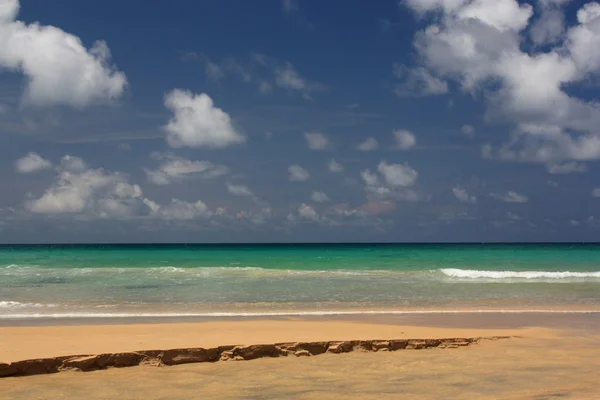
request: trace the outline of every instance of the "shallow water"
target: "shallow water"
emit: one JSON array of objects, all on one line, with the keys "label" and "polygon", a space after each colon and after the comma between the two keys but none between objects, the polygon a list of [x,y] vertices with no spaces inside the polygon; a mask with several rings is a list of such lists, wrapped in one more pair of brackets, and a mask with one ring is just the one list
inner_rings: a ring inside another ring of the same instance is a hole
[{"label": "shallow water", "polygon": [[0,246],[0,318],[77,317],[211,315],[218,313],[230,315],[249,313],[257,314],[274,311],[324,313],[335,311],[437,309],[472,309],[598,309],[600,301],[600,244],[440,245],[347,244],[343,245],[108,245]]}]

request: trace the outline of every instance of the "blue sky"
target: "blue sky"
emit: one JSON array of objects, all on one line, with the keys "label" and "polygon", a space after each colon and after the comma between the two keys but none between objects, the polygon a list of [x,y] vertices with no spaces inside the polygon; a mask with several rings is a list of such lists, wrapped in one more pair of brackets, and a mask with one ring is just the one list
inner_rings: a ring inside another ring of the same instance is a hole
[{"label": "blue sky", "polygon": [[512,0],[297,1],[126,1],[83,2],[72,0],[0,0],[0,242],[81,242],[500,241],[596,241],[600,229],[600,185],[595,174],[600,153],[599,73],[600,69],[600,3],[569,0],[536,0],[529,3]]}]

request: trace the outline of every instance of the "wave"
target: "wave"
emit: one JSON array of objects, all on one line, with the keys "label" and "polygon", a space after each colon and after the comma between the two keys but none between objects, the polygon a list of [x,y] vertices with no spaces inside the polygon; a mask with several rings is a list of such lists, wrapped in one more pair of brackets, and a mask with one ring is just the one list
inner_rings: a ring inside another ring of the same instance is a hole
[{"label": "wave", "polygon": [[444,275],[455,278],[472,279],[524,279],[528,280],[545,279],[553,279],[551,280],[577,278],[581,279],[588,278],[600,278],[600,271],[586,272],[556,271],[500,271],[478,270],[450,269],[441,269],[441,271]]},{"label": "wave", "polygon": [[32,308],[55,307],[55,305],[53,304],[27,303],[26,303],[15,301],[0,301],[0,309],[11,309]]},{"label": "wave", "polygon": [[101,318],[170,318],[193,317],[201,318],[254,317],[277,317],[312,316],[316,317],[323,316],[366,315],[412,315],[435,314],[600,314],[600,310],[566,310],[544,309],[477,309],[471,310],[466,309],[462,310],[374,310],[352,311],[292,311],[270,312],[207,312],[203,313],[183,312],[164,313],[146,312],[117,312],[113,313],[81,312],[35,313],[22,313],[0,314],[0,320],[18,319],[59,318],[67,319],[74,318],[88,319]]}]

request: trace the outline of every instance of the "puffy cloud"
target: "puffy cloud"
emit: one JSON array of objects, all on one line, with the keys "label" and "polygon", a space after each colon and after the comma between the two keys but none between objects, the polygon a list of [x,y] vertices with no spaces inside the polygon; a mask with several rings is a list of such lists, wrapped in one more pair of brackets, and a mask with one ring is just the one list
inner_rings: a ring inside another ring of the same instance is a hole
[{"label": "puffy cloud", "polygon": [[310,206],[304,203],[303,203],[299,206],[298,210],[298,214],[300,217],[310,221],[319,222],[320,218],[317,212]]},{"label": "puffy cloud", "polygon": [[401,150],[408,150],[416,145],[416,139],[415,135],[411,132],[407,130],[393,130],[393,134],[395,138],[397,148]]},{"label": "puffy cloud", "polygon": [[318,203],[325,203],[330,201],[330,199],[325,193],[318,191],[316,191],[312,193],[311,198],[312,201]]},{"label": "puffy cloud", "polygon": [[334,159],[331,159],[328,163],[328,170],[333,173],[338,173],[343,171],[344,169],[343,165],[339,163]]},{"label": "puffy cloud", "polygon": [[416,181],[419,173],[407,164],[402,165],[400,164],[389,164],[382,160],[378,166],[377,170],[381,174],[388,185],[395,187],[403,187],[412,186]]},{"label": "puffy cloud", "polygon": [[106,43],[102,41],[95,42],[90,49],[86,49],[79,38],[56,27],[37,23],[27,24],[16,19],[20,7],[19,0],[1,0],[0,5],[0,66],[5,69],[22,73],[27,77],[23,101],[38,106],[63,105],[82,108],[92,104],[109,102],[119,98],[127,85],[126,75],[109,64],[111,56],[110,51]]},{"label": "puffy cloud", "polygon": [[461,202],[471,204],[476,204],[477,202],[477,197],[469,194],[464,188],[457,186],[452,189],[452,192],[457,199]]},{"label": "puffy cloud", "polygon": [[172,147],[197,147],[222,148],[232,145],[243,143],[246,139],[242,134],[238,133],[232,124],[229,115],[219,108],[214,107],[212,99],[206,94],[196,94],[178,89],[174,89],[165,96],[165,105],[174,115],[164,127],[167,133],[167,142]]},{"label": "puffy cloud", "polygon": [[377,140],[373,137],[369,137],[357,145],[357,149],[361,151],[371,151],[375,150],[379,148],[379,144]]},{"label": "puffy cloud", "polygon": [[304,181],[309,180],[310,176],[309,172],[305,169],[298,165],[292,165],[288,167],[289,179],[291,181]]},{"label": "puffy cloud", "polygon": [[[501,159],[546,163],[600,158],[600,131],[600,105],[566,92],[566,88],[585,83],[589,76],[600,72],[600,4],[596,2],[585,3],[577,12],[577,23],[563,30],[562,1],[542,1],[538,9],[541,13],[540,18],[532,18],[533,7],[514,0],[408,0],[403,3],[418,13],[436,12],[435,21],[415,36],[414,44],[424,68],[441,78],[456,81],[464,91],[483,96],[487,103],[486,122],[506,122],[517,125],[518,135],[497,152],[503,152]],[[547,46],[523,45],[523,32],[529,25],[534,44],[543,44]]]},{"label": "puffy cloud", "polygon": [[228,182],[226,185],[227,189],[229,193],[235,196],[244,197],[249,197],[253,196],[253,193],[251,189],[247,186],[239,184],[232,184]]},{"label": "puffy cloud", "polygon": [[189,178],[212,179],[229,173],[229,168],[224,165],[214,164],[208,161],[193,161],[167,153],[167,154],[154,153],[153,158],[164,161],[155,169],[144,169],[147,177],[148,181],[157,185],[168,185],[173,183],[177,183]]},{"label": "puffy cloud", "polygon": [[448,86],[446,82],[434,76],[423,67],[409,68],[404,65],[394,64],[394,75],[402,81],[395,86],[394,91],[398,96],[402,97],[438,95],[448,93]]},{"label": "puffy cloud", "polygon": [[544,7],[540,18],[535,21],[530,28],[529,33],[533,42],[538,45],[544,45],[553,43],[559,40],[563,34],[565,30],[564,14],[561,9]]},{"label": "puffy cloud", "polygon": [[203,219],[207,219],[213,216],[213,212],[209,210],[205,203],[198,201],[194,203],[184,201],[176,199],[172,199],[171,203],[157,208],[153,213],[153,217],[169,220],[191,220],[199,218]]},{"label": "puffy cloud", "polygon": [[490,194],[490,196],[498,200],[509,203],[527,203],[529,200],[527,196],[518,193],[514,191],[509,191],[507,192],[502,194],[494,193]]},{"label": "puffy cloud", "polygon": [[366,190],[369,196],[373,196],[380,200],[387,200],[392,199],[400,201],[417,201],[422,198],[413,190],[408,188],[415,184],[419,173],[407,164],[392,164],[382,161],[377,168],[377,174],[368,169],[361,171],[361,176],[366,185]]},{"label": "puffy cloud", "polygon": [[475,130],[473,126],[469,125],[463,125],[461,128],[461,133],[466,136],[470,138],[474,137],[475,133]]},{"label": "puffy cloud", "polygon": [[33,152],[31,152],[23,157],[18,159],[15,163],[15,168],[19,173],[26,174],[33,173],[41,170],[48,169],[52,167],[52,163],[49,161],[43,158],[38,154]]},{"label": "puffy cloud", "polygon": [[594,188],[592,191],[592,196],[595,197],[600,197],[600,188]]},{"label": "puffy cloud", "polygon": [[101,218],[118,217],[127,217],[137,215],[146,214],[150,211],[142,196],[142,191],[140,187],[127,181],[127,176],[116,172],[110,172],[103,169],[91,169],[87,167],[84,161],[77,157],[65,156],[61,161],[56,179],[49,189],[39,198],[26,201],[25,208],[33,213],[50,214],[78,213]]},{"label": "puffy cloud", "polygon": [[552,164],[547,166],[548,172],[552,174],[560,174],[579,173],[586,172],[587,168],[585,164],[574,162],[567,162],[560,164]]},{"label": "puffy cloud", "polygon": [[330,142],[327,136],[322,133],[316,132],[305,132],[304,135],[307,142],[308,146],[311,150],[325,150],[331,146]]}]

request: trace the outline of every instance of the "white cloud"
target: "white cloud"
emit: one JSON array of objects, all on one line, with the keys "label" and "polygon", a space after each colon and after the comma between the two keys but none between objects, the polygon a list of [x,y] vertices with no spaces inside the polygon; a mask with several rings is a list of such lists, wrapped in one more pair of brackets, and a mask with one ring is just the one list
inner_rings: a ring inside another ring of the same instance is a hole
[{"label": "white cloud", "polygon": [[49,161],[43,158],[38,154],[33,152],[31,152],[23,157],[18,159],[15,163],[15,168],[18,172],[23,174],[27,174],[50,168],[52,167],[52,163]]},{"label": "white cloud", "polygon": [[198,95],[191,92],[178,89],[174,89],[165,96],[165,105],[174,115],[164,128],[167,132],[167,142],[172,147],[197,147],[220,148],[242,143],[247,139],[235,130],[231,122],[230,116],[219,108],[214,107],[212,99],[204,93]]},{"label": "white cloud", "polygon": [[466,136],[470,138],[474,137],[475,133],[475,130],[473,126],[469,125],[463,125],[461,128],[461,133]]},{"label": "white cloud", "polygon": [[208,161],[192,161],[169,153],[165,154],[155,153],[152,158],[163,161],[156,169],[144,169],[147,177],[148,181],[157,185],[167,185],[181,182],[189,178],[212,179],[229,173],[229,168],[224,165],[214,164]]},{"label": "white cloud", "polygon": [[592,191],[592,196],[595,197],[600,197],[600,188],[594,188]]},{"label": "white cloud", "polygon": [[394,91],[398,96],[402,97],[438,95],[448,93],[448,86],[446,82],[434,76],[423,67],[409,68],[404,65],[394,64],[394,75],[402,81],[395,86]]},{"label": "white cloud", "polygon": [[312,221],[317,222],[319,222],[320,218],[317,212],[310,206],[304,203],[303,203],[299,206],[298,211],[298,215],[302,218]]},{"label": "white cloud", "polygon": [[199,218],[203,219],[207,219],[213,216],[213,212],[209,210],[205,203],[198,201],[194,203],[184,201],[177,199],[172,199],[171,203],[160,207],[153,212],[153,217],[169,220],[191,220]]},{"label": "white cloud", "polygon": [[95,42],[89,50],[85,48],[79,38],[56,27],[37,23],[29,24],[16,20],[20,7],[19,0],[2,0],[0,7],[0,66],[8,70],[21,72],[27,77],[23,101],[37,106],[66,105],[78,108],[82,108],[92,104],[109,102],[120,98],[127,84],[126,76],[109,64],[111,55],[107,44],[102,41]]},{"label": "white cloud", "polygon": [[291,181],[305,181],[309,179],[310,175],[307,170],[298,165],[292,165],[288,167],[289,179]]},{"label": "white cloud", "polygon": [[416,181],[419,173],[407,164],[402,165],[400,164],[389,164],[382,160],[378,166],[377,170],[381,174],[388,185],[396,187],[403,187],[412,186]]},{"label": "white cloud", "polygon": [[333,173],[338,173],[343,171],[344,169],[343,165],[339,163],[334,159],[331,159],[328,163],[328,170]]},{"label": "white cloud", "polygon": [[239,184],[232,184],[228,182],[226,185],[227,189],[229,193],[235,196],[244,197],[249,197],[253,196],[253,192],[252,191],[248,186]]},{"label": "white cloud", "polygon": [[361,171],[361,176],[366,185],[366,189],[367,193],[379,199],[392,199],[400,201],[417,201],[422,198],[413,190],[408,188],[416,183],[419,173],[407,164],[392,164],[382,161],[377,168],[377,173],[372,172],[368,169]]},{"label": "white cloud", "polygon": [[318,191],[316,191],[312,193],[311,198],[312,201],[318,203],[325,203],[330,201],[330,199],[325,193]]},{"label": "white cloud", "polygon": [[579,173],[586,172],[587,168],[585,164],[574,162],[567,162],[560,164],[555,164],[547,165],[547,169],[549,173],[554,174],[560,174]]},{"label": "white cloud", "polygon": [[416,139],[415,135],[411,132],[407,130],[393,130],[393,134],[395,138],[397,148],[401,150],[408,150],[416,145]]},{"label": "white cloud", "polygon": [[476,204],[477,202],[477,197],[469,194],[464,188],[457,186],[452,189],[452,192],[457,199],[461,202],[471,204]]},{"label": "white cloud", "polygon": [[371,151],[375,150],[379,148],[379,144],[377,140],[373,137],[369,137],[357,145],[357,149],[361,151]]},{"label": "white cloud", "polygon": [[[590,76],[600,74],[600,4],[596,2],[585,3],[577,13],[577,24],[561,29],[562,11],[559,6],[563,1],[542,1],[537,9],[541,14],[540,18],[532,18],[533,10],[530,5],[511,0],[408,0],[403,3],[418,13],[434,12],[434,22],[416,34],[414,44],[423,67],[441,78],[456,81],[464,91],[483,98],[487,105],[486,122],[513,123],[519,130],[509,143],[499,150],[502,159],[546,163],[600,158],[600,105],[594,101],[576,97],[575,93],[567,93],[565,88],[586,83]],[[523,41],[523,33],[529,25],[534,45]]]},{"label": "white cloud", "polygon": [[529,200],[527,196],[518,193],[513,191],[509,191],[506,193],[501,194],[495,193],[490,194],[490,196],[498,200],[509,203],[527,203]]},{"label": "white cloud", "polygon": [[313,150],[324,150],[330,147],[331,144],[327,136],[322,133],[316,132],[305,132],[304,135],[310,149]]},{"label": "white cloud", "polygon": [[127,176],[116,172],[110,172],[103,169],[89,169],[83,160],[70,156],[64,156],[58,169],[58,175],[49,189],[39,198],[26,201],[25,208],[31,212],[45,214],[63,214],[68,213],[73,214],[77,213],[100,218],[119,217],[128,217],[136,215],[146,214],[150,211],[142,196],[142,191],[140,187],[127,181]]}]

